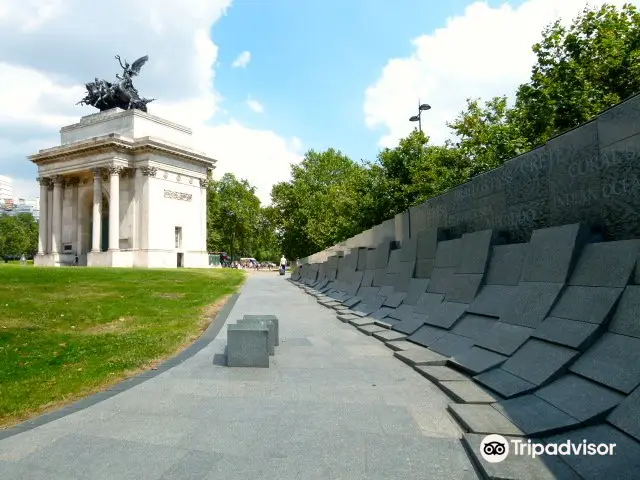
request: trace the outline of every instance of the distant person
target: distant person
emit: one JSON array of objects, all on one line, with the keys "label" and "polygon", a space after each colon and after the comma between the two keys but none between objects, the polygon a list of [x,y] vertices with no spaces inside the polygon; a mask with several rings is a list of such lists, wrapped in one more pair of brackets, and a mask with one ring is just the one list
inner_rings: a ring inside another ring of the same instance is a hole
[{"label": "distant person", "polygon": [[77,266],[79,265],[79,259],[78,255],[75,255],[74,263],[76,267]]},{"label": "distant person", "polygon": [[24,254],[22,254],[22,256],[20,258],[20,262],[22,265],[26,264],[26,258]]},{"label": "distant person", "polygon": [[281,269],[285,269],[286,270],[287,261],[284,255],[283,254],[280,260],[280,265]]}]

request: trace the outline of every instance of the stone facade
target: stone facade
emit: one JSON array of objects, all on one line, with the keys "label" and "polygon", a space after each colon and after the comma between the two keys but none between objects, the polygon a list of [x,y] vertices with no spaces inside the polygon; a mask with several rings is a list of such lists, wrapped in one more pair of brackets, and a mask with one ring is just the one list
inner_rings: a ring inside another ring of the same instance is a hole
[{"label": "stone facade", "polygon": [[187,128],[137,110],[114,109],[83,117],[79,123],[61,129],[61,146],[43,150],[29,158],[38,166],[41,192],[39,245],[35,263],[39,265],[71,265],[75,263],[91,266],[150,267],[208,267],[206,247],[206,189],[210,173],[215,166],[215,160],[190,148],[191,131]]}]

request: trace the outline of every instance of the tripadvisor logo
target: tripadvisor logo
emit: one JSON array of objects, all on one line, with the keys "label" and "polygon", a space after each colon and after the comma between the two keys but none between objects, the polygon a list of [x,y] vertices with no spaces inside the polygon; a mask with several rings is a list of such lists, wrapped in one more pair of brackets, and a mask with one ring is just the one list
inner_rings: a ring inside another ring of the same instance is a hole
[{"label": "tripadvisor logo", "polygon": [[494,434],[484,437],[480,446],[480,452],[482,456],[487,462],[494,463],[502,462],[509,454],[509,443],[503,436]]},{"label": "tripadvisor logo", "polygon": [[510,454],[518,456],[528,456],[532,458],[543,455],[556,456],[584,455],[589,456],[600,455],[598,456],[614,455],[615,443],[608,444],[604,443],[597,444],[588,442],[587,440],[577,443],[568,440],[561,443],[535,443],[530,440],[526,440],[521,438],[517,439],[513,438],[509,440],[500,435],[492,434],[483,438],[480,447],[481,456],[489,463],[498,463],[503,461]]}]

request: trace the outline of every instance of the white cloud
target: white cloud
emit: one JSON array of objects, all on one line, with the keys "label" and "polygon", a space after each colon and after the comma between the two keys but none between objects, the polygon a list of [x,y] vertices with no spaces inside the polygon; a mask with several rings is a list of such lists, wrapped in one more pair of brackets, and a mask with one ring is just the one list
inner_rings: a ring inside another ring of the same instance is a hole
[{"label": "white cloud", "polygon": [[259,130],[249,129],[232,119],[228,124],[200,129],[193,132],[196,139],[196,147],[209,152],[218,161],[214,176],[219,179],[224,173],[230,172],[241,178],[247,178],[257,189],[257,195],[265,205],[270,203],[270,194],[272,185],[289,178],[291,164],[299,163],[302,159],[301,149],[302,145],[299,139],[295,138],[287,140],[268,130]]},{"label": "white cloud", "polygon": [[[422,128],[434,143],[440,143],[451,136],[445,123],[454,119],[464,107],[466,98],[481,98],[487,100],[494,96],[505,95],[513,96],[518,85],[528,81],[535,57],[531,50],[532,45],[541,39],[541,32],[546,25],[560,17],[565,22],[570,22],[588,3],[582,0],[529,0],[517,7],[506,4],[493,8],[484,2],[477,2],[467,7],[463,15],[448,19],[445,27],[412,40],[415,51],[409,57],[389,59],[377,81],[366,90],[364,109],[366,125],[371,128],[380,128],[385,132],[380,141],[381,146],[394,147],[399,139],[409,134],[416,125],[408,121],[409,117],[416,114],[418,99],[431,105],[432,109],[422,114]],[[606,3],[620,6],[627,2],[639,5],[640,1],[616,0],[588,2],[596,6]]]},{"label": "white cloud", "polygon": [[249,63],[251,59],[251,53],[248,51],[244,51],[233,61],[232,66],[234,68],[245,68]]},{"label": "white cloud", "polygon": [[257,113],[263,113],[264,111],[264,107],[261,103],[256,100],[249,97],[246,102],[247,106],[253,111]]},{"label": "white cloud", "polygon": [[[226,11],[232,0],[158,0],[152,4],[139,0],[111,0],[109,10],[127,12],[114,24],[112,15],[98,15],[81,0],[0,0],[0,138],[0,173],[13,177],[16,196],[37,196],[36,167],[25,158],[39,149],[54,146],[59,140],[59,127],[77,122],[81,116],[96,112],[93,108],[74,105],[84,96],[84,84],[96,77],[111,78],[120,70],[114,55],[118,54],[130,62],[147,53],[150,59],[135,82],[142,95],[159,99],[148,106],[151,113],[191,127],[194,133],[195,147],[219,159],[217,175],[230,171],[256,185],[261,199],[268,202],[272,183],[289,179],[289,164],[300,161],[299,140],[283,138],[273,131],[249,129],[234,121],[218,126],[210,125],[226,112],[221,106],[223,98],[215,88],[214,68],[218,58],[218,47],[210,39],[211,29]],[[243,52],[238,59],[242,67],[250,61],[250,52]],[[89,34],[85,27],[90,24],[92,28]],[[4,50],[1,45],[12,45]]]}]

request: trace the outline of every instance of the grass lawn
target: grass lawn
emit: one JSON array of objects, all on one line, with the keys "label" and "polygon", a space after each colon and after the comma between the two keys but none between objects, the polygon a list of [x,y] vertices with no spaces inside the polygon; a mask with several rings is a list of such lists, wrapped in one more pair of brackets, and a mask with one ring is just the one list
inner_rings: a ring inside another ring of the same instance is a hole
[{"label": "grass lawn", "polygon": [[207,327],[213,314],[227,296],[235,292],[245,279],[244,271],[231,269],[171,270],[74,268],[36,268],[22,265],[0,264],[0,428],[9,426],[32,416],[102,389],[141,370],[146,369],[186,347]]}]

